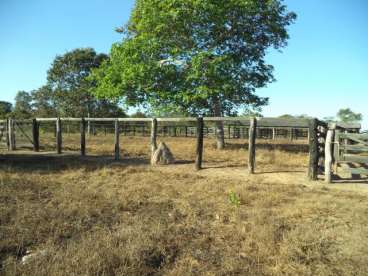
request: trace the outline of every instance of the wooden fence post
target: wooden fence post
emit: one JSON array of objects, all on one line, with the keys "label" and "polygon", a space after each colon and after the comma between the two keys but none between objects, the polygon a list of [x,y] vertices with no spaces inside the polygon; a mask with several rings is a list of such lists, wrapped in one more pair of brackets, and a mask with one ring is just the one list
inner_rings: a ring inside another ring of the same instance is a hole
[{"label": "wooden fence post", "polygon": [[199,117],[198,119],[197,117],[197,138],[196,155],[196,159],[195,166],[196,170],[200,170],[202,167],[203,146],[203,117]]},{"label": "wooden fence post", "polygon": [[12,119],[12,144],[13,150],[16,150],[16,130],[15,128],[16,124],[16,120],[14,119]]},{"label": "wooden fence post", "polygon": [[328,130],[325,143],[325,182],[327,183],[331,183],[332,174],[331,169],[333,161],[333,154],[332,149],[334,133],[334,130],[330,129],[332,130]]},{"label": "wooden fence post", "polygon": [[318,150],[318,142],[317,131],[318,123],[317,119],[311,119],[309,125],[309,168],[308,173],[309,179],[314,181],[318,179],[318,161],[319,157]]},{"label": "wooden fence post", "polygon": [[39,152],[39,124],[36,119],[33,119],[32,122],[32,127],[33,143],[33,148],[35,152]]},{"label": "wooden fence post", "polygon": [[57,150],[57,154],[61,154],[62,152],[62,130],[61,119],[59,118],[57,118],[56,123],[56,142]]},{"label": "wooden fence post", "polygon": [[115,159],[117,162],[120,158],[120,135],[119,122],[117,118],[115,121]]},{"label": "wooden fence post", "polygon": [[333,148],[334,154],[334,173],[337,174],[338,172],[338,163],[340,160],[340,130],[336,127],[335,126],[334,137],[334,141],[335,143]]},{"label": "wooden fence post", "polygon": [[9,118],[7,118],[6,123],[6,138],[7,148],[9,152],[10,150],[10,137],[9,122]]},{"label": "wooden fence post", "polygon": [[14,151],[16,149],[15,140],[14,125],[15,127],[14,120],[15,119],[9,118],[8,121],[8,133],[9,145],[9,149],[10,151]]},{"label": "wooden fence post", "polygon": [[290,128],[290,141],[293,141],[294,135],[293,136],[294,132],[293,134],[293,128]]},{"label": "wooden fence post", "polygon": [[[86,154],[86,123],[85,118],[82,118],[81,121],[80,129],[81,137],[81,156],[85,156]],[[105,129],[105,134],[106,132],[106,127]]]},{"label": "wooden fence post", "polygon": [[151,128],[151,135],[150,139],[151,151],[151,161],[153,157],[155,152],[157,149],[157,119],[155,118],[152,119]]},{"label": "wooden fence post", "polygon": [[255,147],[256,137],[257,131],[256,133],[257,127],[257,122],[256,118],[252,118],[250,119],[249,138],[249,148],[248,165],[248,169],[250,174],[254,174],[255,168],[255,158],[256,152]]}]

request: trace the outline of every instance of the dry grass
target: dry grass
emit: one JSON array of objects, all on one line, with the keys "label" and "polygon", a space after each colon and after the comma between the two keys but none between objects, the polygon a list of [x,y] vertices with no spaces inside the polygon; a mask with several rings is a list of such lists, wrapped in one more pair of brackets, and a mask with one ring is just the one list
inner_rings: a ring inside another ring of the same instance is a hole
[{"label": "dry grass", "polygon": [[[183,163],[172,166],[152,168],[146,165],[149,149],[146,138],[123,138],[121,144],[125,158],[123,162],[113,162],[111,158],[89,157],[82,161],[76,157],[13,157],[6,162],[0,161],[0,249],[1,273],[5,275],[368,275],[368,227],[367,193],[334,189],[322,184],[309,183],[304,178],[307,159],[306,153],[261,149],[258,153],[258,174],[249,177],[244,169],[247,156],[239,141],[224,152],[214,150],[212,141],[205,141],[205,170],[195,173],[190,162],[194,157],[194,139],[165,139],[174,154]],[[104,141],[97,137],[90,137],[88,149],[91,155],[110,155],[113,151],[112,138],[108,136]],[[20,260],[27,250],[46,251],[22,265]],[[66,148],[77,150],[72,137],[66,137]],[[228,199],[231,193],[237,200],[232,202]]]}]

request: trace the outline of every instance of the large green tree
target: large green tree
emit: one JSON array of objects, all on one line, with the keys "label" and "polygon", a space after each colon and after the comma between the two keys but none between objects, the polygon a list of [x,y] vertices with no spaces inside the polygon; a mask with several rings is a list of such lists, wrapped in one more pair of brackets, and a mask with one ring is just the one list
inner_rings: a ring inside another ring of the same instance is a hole
[{"label": "large green tree", "polygon": [[[268,99],[256,95],[255,90],[274,80],[273,67],[265,62],[266,50],[271,47],[279,49],[285,46],[288,38],[287,28],[297,16],[288,11],[282,0],[200,0],[137,0],[129,21],[126,27],[120,29],[124,36],[123,41],[112,46],[110,59],[99,69],[94,72],[93,79],[98,81],[98,86],[94,91],[95,95],[102,97],[121,98],[129,105],[143,104],[152,109],[172,108],[173,112],[214,116],[235,115],[240,108],[257,110],[267,103]],[[219,123],[218,148],[224,148],[223,127]]]}]

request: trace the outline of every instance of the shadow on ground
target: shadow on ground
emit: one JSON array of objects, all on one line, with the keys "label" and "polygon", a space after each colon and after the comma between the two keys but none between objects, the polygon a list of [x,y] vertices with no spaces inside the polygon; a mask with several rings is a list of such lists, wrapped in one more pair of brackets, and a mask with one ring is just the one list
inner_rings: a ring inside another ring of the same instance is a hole
[{"label": "shadow on ground", "polygon": [[[257,141],[256,143],[256,147],[257,149],[270,150],[278,150],[286,152],[295,153],[305,153],[309,152],[309,145],[307,144],[297,144],[289,143],[291,144],[286,143],[280,144],[274,144]],[[249,145],[248,143],[240,144],[241,143],[236,143],[226,142],[226,149],[233,150],[238,150],[242,149],[247,150]],[[213,147],[215,148],[216,146],[214,143]]]},{"label": "shadow on ground", "polygon": [[0,155],[0,169],[6,169],[10,167],[14,170],[21,171],[40,171],[45,170],[49,172],[83,168],[89,171],[105,167],[112,164],[116,165],[131,166],[147,165],[149,164],[149,160],[142,158],[134,158],[130,157],[117,161],[111,156],[92,156],[82,157],[77,155],[69,154],[58,155],[54,154],[41,154],[37,155],[33,154],[7,154],[5,155]]}]

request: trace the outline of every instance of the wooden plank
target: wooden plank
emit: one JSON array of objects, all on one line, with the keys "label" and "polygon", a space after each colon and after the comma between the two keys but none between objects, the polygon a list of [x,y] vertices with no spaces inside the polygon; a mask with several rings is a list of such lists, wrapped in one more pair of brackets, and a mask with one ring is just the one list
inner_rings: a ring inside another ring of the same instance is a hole
[{"label": "wooden plank", "polygon": [[355,139],[368,140],[368,134],[364,134],[350,133],[342,133],[341,136],[342,139]]},{"label": "wooden plank", "polygon": [[346,162],[363,163],[368,163],[368,156],[363,156],[348,154],[344,154],[341,159],[340,162],[342,161]]},{"label": "wooden plank", "polygon": [[17,120],[13,120],[20,124],[27,123],[31,124],[33,120],[34,119],[15,119]]},{"label": "wooden plank", "polygon": [[118,121],[121,122],[151,122],[152,120],[152,118],[118,118]]},{"label": "wooden plank", "polygon": [[335,130],[334,145],[334,157],[335,163],[339,161],[340,159],[340,130],[338,129]]},{"label": "wooden plank", "polygon": [[197,137],[196,156],[195,169],[198,170],[202,169],[202,165],[203,149],[203,129],[204,121],[202,117],[199,117],[197,120]]},{"label": "wooden plank", "polygon": [[325,143],[325,182],[327,183],[331,183],[332,174],[331,170],[333,159],[332,154],[333,156],[332,150],[332,146],[334,134],[334,130],[328,130]]},{"label": "wooden plank", "polygon": [[157,150],[157,127],[158,125],[157,120],[155,117],[153,120],[152,118],[151,131],[150,143],[151,147],[151,162],[152,164],[152,159],[156,150]]},{"label": "wooden plank", "polygon": [[349,172],[353,175],[368,175],[368,169],[362,168],[346,168],[348,169],[344,169]]},{"label": "wooden plank", "polygon": [[32,128],[33,144],[33,149],[35,152],[39,152],[39,124],[36,119],[33,119],[32,124]]},{"label": "wooden plank", "polygon": [[119,119],[117,118],[86,118],[84,119],[88,122],[114,122]]},{"label": "wooden plank", "polygon": [[7,130],[8,139],[7,137],[8,143],[8,150],[11,151],[13,150],[12,143],[12,125],[11,120],[13,119],[9,118],[8,117],[7,124],[7,128],[8,132]]},{"label": "wooden plank", "polygon": [[[257,123],[259,127],[283,127],[304,128],[308,128],[308,119],[292,119],[270,118],[259,118],[258,123]],[[104,122],[114,122],[116,119],[120,122],[151,122],[153,118],[84,118],[88,122],[97,122],[95,121]],[[249,126],[249,117],[206,117],[202,119],[206,122],[216,122],[221,121],[236,122],[240,122],[246,126]],[[194,117],[184,117],[180,118],[157,118],[157,122],[195,122],[198,120]],[[58,118],[36,118],[37,122],[45,121],[43,122],[52,121],[56,121]],[[60,118],[60,120],[65,121],[81,121],[83,118],[70,118],[66,117],[64,118]]]},{"label": "wooden plank", "polygon": [[256,118],[250,118],[249,139],[248,166],[248,170],[250,174],[254,174],[255,170],[255,157],[256,153],[255,148],[256,136],[257,120]]},{"label": "wooden plank", "polygon": [[82,120],[82,118],[71,118],[63,117],[65,118],[60,118],[61,122],[62,121],[68,122],[66,121],[75,122],[81,122]]},{"label": "wooden plank", "polygon": [[346,129],[357,129],[357,130],[361,129],[361,124],[357,123],[350,123],[338,122],[334,122],[336,123],[331,123],[336,125],[336,127]]},{"label": "wooden plank", "polygon": [[368,152],[368,146],[354,145],[340,145],[340,149],[352,152],[360,153],[364,152]]},{"label": "wooden plank", "polygon": [[115,151],[114,157],[115,155],[115,159],[117,162],[120,158],[120,136],[119,121],[117,118],[115,121]]},{"label": "wooden plank", "polygon": [[339,144],[340,138],[340,131],[339,129],[335,129],[334,132],[335,132],[334,139],[333,151],[334,153],[333,159],[335,160],[333,161],[334,167],[334,173],[337,174],[338,172],[338,163],[340,159],[340,142]]},{"label": "wooden plank", "polygon": [[36,121],[39,122],[52,122],[57,121],[58,118],[36,118]]},{"label": "wooden plank", "polygon": [[311,119],[310,121],[309,130],[310,134],[309,145],[309,168],[308,173],[309,179],[314,181],[318,179],[318,162],[319,158],[318,149],[318,142],[317,131],[318,123],[317,119]]},{"label": "wooden plank", "polygon": [[8,120],[8,131],[9,147],[9,151],[13,151],[16,150],[15,134],[14,129],[15,125],[14,123],[14,119],[10,118]]},{"label": "wooden plank", "polygon": [[9,126],[9,119],[7,119],[6,122],[6,142],[8,151],[10,151],[10,141]]},{"label": "wooden plank", "polygon": [[80,126],[81,142],[81,146],[80,148],[81,152],[81,156],[85,156],[86,154],[86,130],[87,124],[85,119],[83,118],[82,118]]},{"label": "wooden plank", "polygon": [[157,118],[157,121],[160,122],[197,122],[197,118],[193,117],[184,117],[182,118]]},{"label": "wooden plank", "polygon": [[309,120],[307,119],[290,119],[272,118],[259,118],[257,121],[257,126],[260,127],[281,127],[308,128],[309,126]]},{"label": "wooden plank", "polygon": [[61,120],[58,118],[56,121],[56,140],[57,154],[61,154],[62,152],[62,129]]}]

